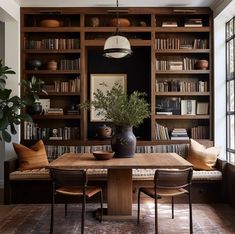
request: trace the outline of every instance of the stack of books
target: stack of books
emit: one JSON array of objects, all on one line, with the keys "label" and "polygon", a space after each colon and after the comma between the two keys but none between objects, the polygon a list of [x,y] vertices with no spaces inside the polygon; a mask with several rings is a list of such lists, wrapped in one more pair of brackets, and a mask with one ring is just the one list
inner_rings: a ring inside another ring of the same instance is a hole
[{"label": "stack of books", "polygon": [[178,25],[176,21],[163,21],[162,23],[162,27],[177,27]]},{"label": "stack of books", "polygon": [[184,26],[187,27],[202,27],[203,26],[202,19],[198,18],[199,19],[194,18],[192,19],[187,19],[185,22]]},{"label": "stack of books", "polygon": [[174,128],[171,134],[171,140],[189,140],[189,137],[187,133],[186,129],[182,128]]},{"label": "stack of books", "polygon": [[166,140],[170,139],[169,137],[168,128],[157,123],[156,124],[156,140]]},{"label": "stack of books", "polygon": [[63,113],[63,108],[50,108],[46,111],[45,115],[63,115],[64,111]]}]

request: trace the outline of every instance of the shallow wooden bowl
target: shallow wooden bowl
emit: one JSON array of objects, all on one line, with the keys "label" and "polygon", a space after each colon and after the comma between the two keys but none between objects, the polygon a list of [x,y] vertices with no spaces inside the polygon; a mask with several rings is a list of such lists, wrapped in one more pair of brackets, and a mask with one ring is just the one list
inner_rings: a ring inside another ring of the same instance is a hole
[{"label": "shallow wooden bowl", "polygon": [[43,19],[45,20],[41,20],[39,24],[40,27],[48,27],[52,28],[55,27],[59,27],[60,26],[60,22],[58,20],[52,19]]},{"label": "shallow wooden bowl", "polygon": [[98,160],[107,160],[111,159],[114,155],[114,152],[110,151],[94,151],[93,153],[94,157]]}]

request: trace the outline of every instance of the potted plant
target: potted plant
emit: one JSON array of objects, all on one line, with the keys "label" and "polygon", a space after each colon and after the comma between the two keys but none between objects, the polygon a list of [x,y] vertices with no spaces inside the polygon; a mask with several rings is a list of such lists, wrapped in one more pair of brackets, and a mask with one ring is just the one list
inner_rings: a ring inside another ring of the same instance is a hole
[{"label": "potted plant", "polygon": [[[134,155],[136,147],[136,138],[133,132],[133,127],[137,127],[138,125],[142,123],[145,118],[149,117],[150,113],[149,109],[149,105],[144,97],[147,94],[140,92],[134,91],[129,97],[120,84],[115,84],[110,90],[105,93],[98,89],[94,94],[94,101],[88,104],[94,107],[97,111],[97,115],[102,116],[107,121],[111,121],[114,127],[112,137],[112,148],[115,153],[115,157],[131,157]],[[102,85],[107,85],[103,83]]]},{"label": "potted plant", "polygon": [[27,114],[22,114],[21,115],[20,110],[25,107],[25,103],[24,100],[17,96],[11,96],[12,89],[6,89],[6,83],[7,75],[10,74],[15,74],[15,72],[10,68],[4,65],[3,64],[2,60],[0,60],[0,140],[5,140],[3,141],[10,142],[11,140],[11,134],[15,135],[17,132],[15,126],[20,124],[22,120],[25,121],[32,121],[31,117]]},{"label": "potted plant", "polygon": [[39,114],[42,112],[42,108],[41,104],[39,100],[39,95],[40,93],[44,93],[47,94],[47,93],[43,88],[44,81],[41,80],[36,78],[35,76],[32,76],[31,80],[23,80],[21,83],[21,84],[24,88],[24,96],[23,100],[28,108],[27,109],[29,110],[27,110],[29,114]]}]

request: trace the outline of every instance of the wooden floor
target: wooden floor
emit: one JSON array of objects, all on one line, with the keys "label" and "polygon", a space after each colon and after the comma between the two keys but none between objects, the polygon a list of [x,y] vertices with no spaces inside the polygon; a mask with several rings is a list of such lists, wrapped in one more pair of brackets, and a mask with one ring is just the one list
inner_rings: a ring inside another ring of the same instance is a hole
[{"label": "wooden floor", "polygon": [[[50,204],[38,205],[37,204],[6,205],[0,204],[0,234],[25,234],[29,233],[34,234],[40,234],[49,233],[50,211]],[[194,233],[203,234],[229,234],[235,233],[235,209],[227,204],[217,203],[219,204],[193,204],[193,219]],[[88,204],[87,210],[85,234],[102,234],[106,233],[119,234],[150,234],[154,233],[154,204],[149,201],[144,201],[144,203],[141,207],[141,212],[144,218],[141,221],[140,225],[136,225],[136,222],[115,222],[105,221],[101,224],[92,218],[92,212],[100,205],[96,204]],[[159,202],[159,234],[168,234],[189,233],[188,214],[188,205],[184,204],[175,204],[175,219],[171,219],[171,208],[170,203]],[[55,214],[55,222],[56,224],[55,233],[68,233],[72,234],[79,233],[78,230],[80,226],[80,205],[74,205],[69,206],[69,217],[65,219],[63,214],[64,210],[64,205],[56,205]],[[2,191],[0,188],[0,202],[3,201]],[[136,205],[133,205],[133,210],[136,215]],[[94,226],[96,231],[94,233]]]}]

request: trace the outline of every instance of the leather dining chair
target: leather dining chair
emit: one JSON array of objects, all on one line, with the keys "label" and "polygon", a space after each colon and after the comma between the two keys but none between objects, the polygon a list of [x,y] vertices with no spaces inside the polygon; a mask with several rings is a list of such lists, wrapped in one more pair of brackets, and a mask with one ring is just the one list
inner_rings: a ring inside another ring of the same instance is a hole
[{"label": "leather dining chair", "polygon": [[[85,170],[74,170],[54,168],[50,168],[50,174],[52,181],[52,197],[51,210],[51,214],[50,233],[53,233],[54,221],[54,212],[55,196],[59,194],[65,196],[65,198],[70,197],[82,197],[82,204],[81,227],[81,233],[84,234],[84,227],[86,208],[86,199],[91,197],[99,193],[100,197],[100,207],[101,205],[100,212],[99,221],[102,222],[103,208],[103,198],[102,189],[98,187],[87,186],[88,179]],[[67,199],[65,199],[65,216],[67,216]]]},{"label": "leather dining chair", "polygon": [[147,195],[155,200],[155,233],[158,233],[158,210],[157,206],[158,204],[158,200],[162,197],[171,197],[172,207],[172,220],[174,217],[174,197],[179,196],[184,194],[188,195],[189,211],[190,229],[190,233],[193,233],[192,211],[191,196],[191,185],[192,175],[193,171],[191,167],[186,169],[166,169],[168,170],[162,169],[156,170],[154,177],[154,183],[153,187],[140,187],[138,191],[138,205],[137,222],[139,225],[140,215],[140,196],[141,192]]}]

